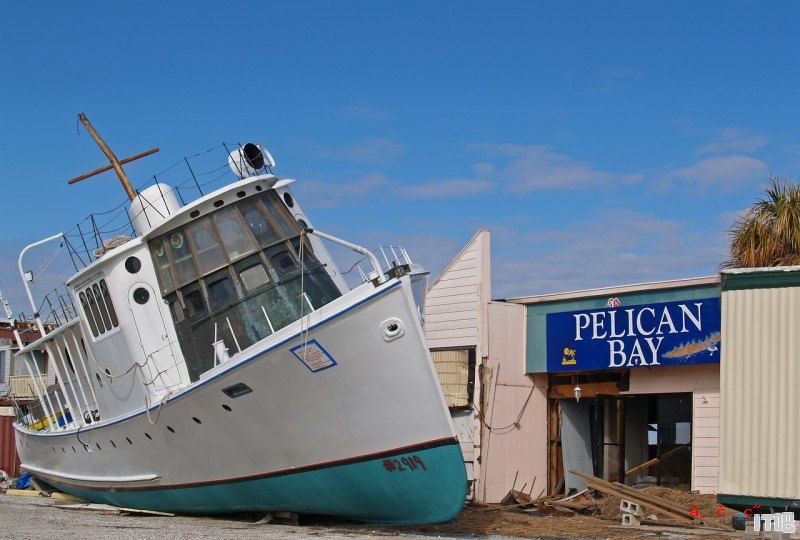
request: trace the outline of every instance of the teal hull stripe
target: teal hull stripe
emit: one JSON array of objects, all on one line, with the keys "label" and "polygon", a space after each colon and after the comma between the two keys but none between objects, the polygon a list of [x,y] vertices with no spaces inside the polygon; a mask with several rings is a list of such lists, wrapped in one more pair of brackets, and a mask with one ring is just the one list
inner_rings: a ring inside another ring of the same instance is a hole
[{"label": "teal hull stripe", "polygon": [[[456,443],[399,454],[388,454],[357,462],[294,473],[220,484],[140,491],[100,491],[47,481],[53,486],[69,494],[89,500],[124,507],[179,513],[212,514],[251,511],[290,511],[302,514],[317,514],[337,516],[367,522],[399,524],[433,523],[451,520],[460,512],[466,497],[467,480],[460,448]],[[409,467],[408,463],[416,464],[416,469]]]}]

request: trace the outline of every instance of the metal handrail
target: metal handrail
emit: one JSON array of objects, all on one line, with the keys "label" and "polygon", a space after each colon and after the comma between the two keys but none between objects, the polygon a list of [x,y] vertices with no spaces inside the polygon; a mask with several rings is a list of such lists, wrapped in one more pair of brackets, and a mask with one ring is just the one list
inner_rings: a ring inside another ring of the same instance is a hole
[{"label": "metal handrail", "polygon": [[365,256],[370,260],[374,268],[374,273],[371,273],[366,276],[369,281],[376,280],[378,284],[382,283],[386,281],[384,277],[380,263],[376,256],[372,252],[365,248],[342,239],[315,229],[308,228],[304,228],[304,231],[309,234],[313,234],[321,238],[341,245]]}]

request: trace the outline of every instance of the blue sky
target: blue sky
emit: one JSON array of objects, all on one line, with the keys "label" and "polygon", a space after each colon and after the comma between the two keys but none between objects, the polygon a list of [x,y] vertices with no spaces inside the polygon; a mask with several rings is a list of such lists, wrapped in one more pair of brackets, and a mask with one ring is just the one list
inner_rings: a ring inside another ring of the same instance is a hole
[{"label": "blue sky", "polygon": [[[0,116],[0,190],[2,209],[0,288],[23,310],[15,268],[17,251],[26,243],[70,227],[89,212],[109,209],[125,199],[112,173],[69,187],[65,179],[104,164],[104,158],[85,133],[77,134],[77,112],[85,112],[121,157],[158,145],[162,152],[126,168],[140,182],[184,156],[226,141],[262,141],[276,157],[278,175],[297,178],[296,193],[317,227],[370,246],[391,240],[403,244],[436,274],[480,226],[493,232],[493,296],[500,297],[714,273],[725,256],[729,225],[756,197],[770,174],[797,178],[799,168],[800,4],[785,2],[644,2],[386,3],[293,3],[239,2],[232,6],[209,2],[44,4],[4,2],[0,36]],[[61,262],[36,284],[43,291],[68,271]]]}]

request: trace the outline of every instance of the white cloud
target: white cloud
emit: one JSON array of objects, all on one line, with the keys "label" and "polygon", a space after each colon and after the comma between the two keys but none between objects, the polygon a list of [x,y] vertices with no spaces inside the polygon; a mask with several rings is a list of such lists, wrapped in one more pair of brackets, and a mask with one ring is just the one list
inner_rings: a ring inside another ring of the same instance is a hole
[{"label": "white cloud", "polygon": [[[536,232],[528,238],[521,237],[516,245],[494,250],[492,257],[494,287],[493,296],[502,297],[565,291],[658,280],[714,274],[725,256],[726,244],[723,226],[701,232],[692,232],[695,225],[625,210],[612,212],[605,212],[593,219],[567,224],[564,229]],[[539,243],[530,243],[531,237],[545,240]]]},{"label": "white cloud", "polygon": [[392,183],[387,176],[380,174],[368,174],[349,182],[333,182],[314,180],[305,180],[296,184],[296,189],[304,207],[310,208],[315,207],[319,208],[324,207],[329,208],[345,204],[350,205],[363,203],[369,197],[373,196],[375,192],[383,188],[387,188]]},{"label": "white cloud", "polygon": [[769,169],[766,163],[758,159],[747,156],[736,155],[705,158],[685,168],[676,169],[668,172],[665,176],[668,180],[675,180],[687,185],[697,188],[711,188],[732,191],[746,185],[761,184],[769,175]]},{"label": "white cloud", "polygon": [[[579,188],[590,186],[610,186],[616,183],[631,183],[641,180],[641,174],[622,174],[595,169],[591,164],[575,160],[569,156],[557,152],[549,145],[525,145],[484,143],[471,146],[473,150],[504,161],[503,166],[494,165],[494,173],[505,185],[508,192],[524,192],[544,189]],[[491,172],[484,162],[476,166],[476,174],[481,175]]]},{"label": "white cloud", "polygon": [[375,137],[370,137],[359,140],[361,141],[340,151],[340,157],[357,161],[370,162],[386,162],[405,153],[405,144],[385,138]]},{"label": "white cloud", "polygon": [[439,181],[432,181],[419,184],[400,186],[394,191],[401,196],[409,198],[419,198],[423,199],[444,198],[467,197],[491,191],[492,185],[488,180],[472,179],[447,179]]},{"label": "white cloud", "polygon": [[730,127],[718,131],[715,136],[698,150],[698,153],[702,155],[709,155],[740,153],[751,153],[760,150],[766,146],[768,142],[767,137],[754,131],[735,127]]},{"label": "white cloud", "polygon": [[404,154],[406,150],[404,143],[381,137],[365,137],[351,145],[337,148],[306,141],[302,145],[302,149],[308,155],[320,159],[343,161],[351,161],[373,163],[386,163]]}]

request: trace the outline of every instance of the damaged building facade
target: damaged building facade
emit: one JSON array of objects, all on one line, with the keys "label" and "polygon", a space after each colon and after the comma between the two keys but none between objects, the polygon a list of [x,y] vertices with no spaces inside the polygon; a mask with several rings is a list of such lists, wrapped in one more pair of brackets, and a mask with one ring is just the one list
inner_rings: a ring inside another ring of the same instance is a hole
[{"label": "damaged building facade", "polygon": [[712,493],[718,490],[721,323],[719,276],[630,285],[566,293],[491,300],[490,232],[480,229],[429,287],[425,315],[426,334],[462,446],[471,486],[470,497],[479,502],[498,502],[513,488],[535,497],[584,489],[583,479],[567,472],[571,469],[631,485],[661,485]]},{"label": "damaged building facade", "polygon": [[568,293],[508,299],[525,307],[526,329],[525,373],[547,375],[547,463],[548,493],[579,491],[586,487],[583,479],[567,471],[574,469],[619,483],[659,485],[706,492],[716,492],[719,452],[720,288],[717,276],[616,287]]}]

